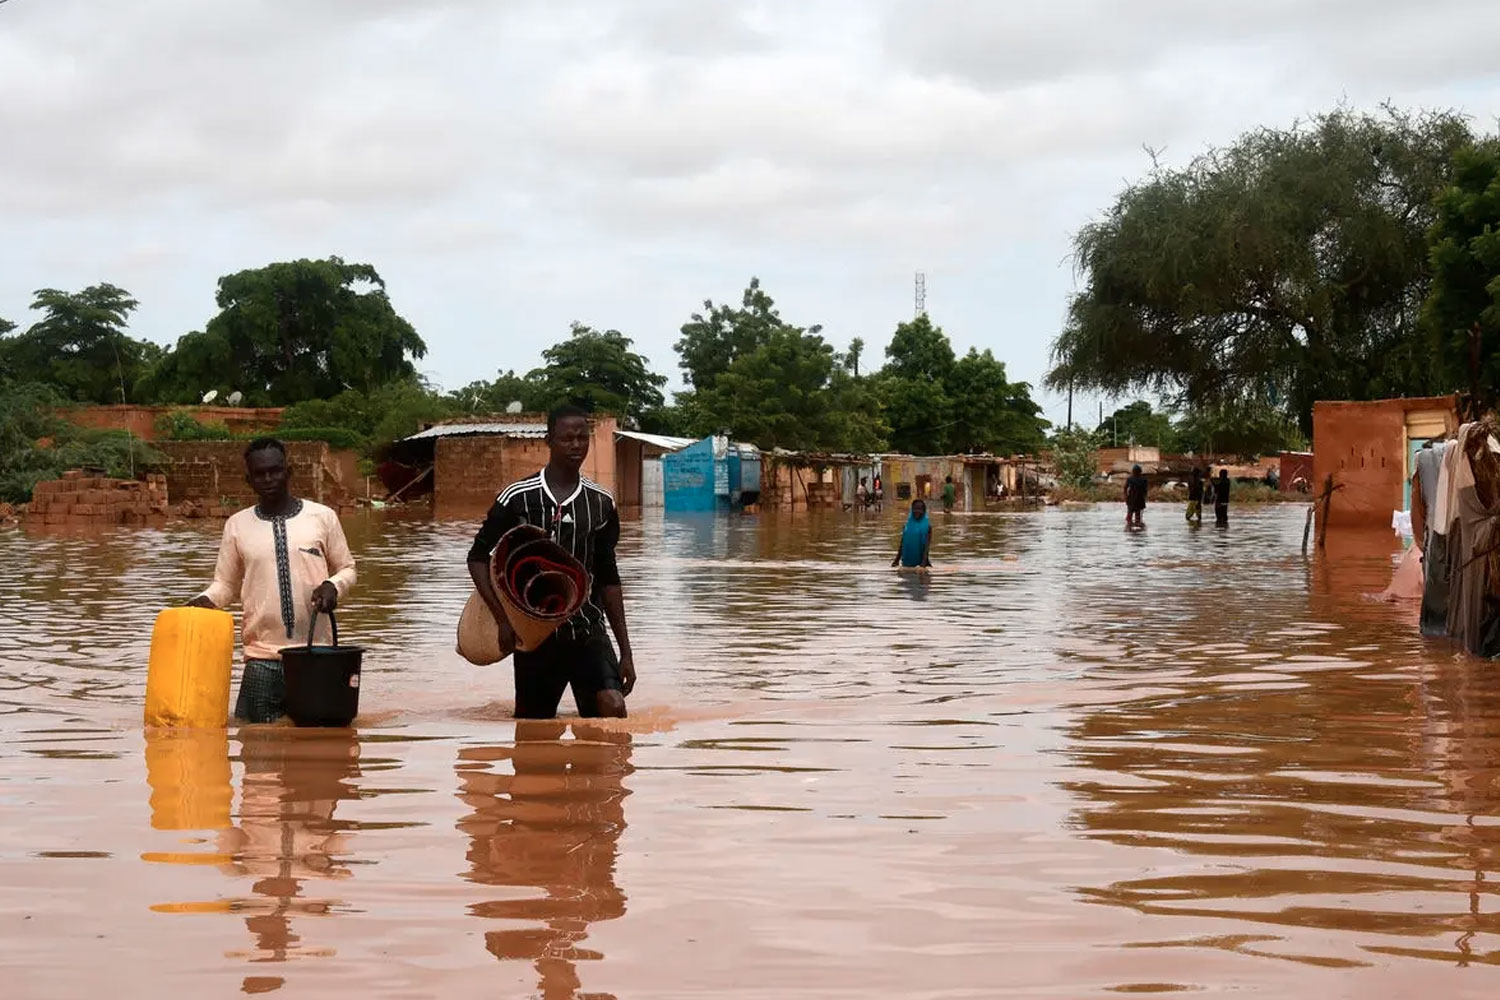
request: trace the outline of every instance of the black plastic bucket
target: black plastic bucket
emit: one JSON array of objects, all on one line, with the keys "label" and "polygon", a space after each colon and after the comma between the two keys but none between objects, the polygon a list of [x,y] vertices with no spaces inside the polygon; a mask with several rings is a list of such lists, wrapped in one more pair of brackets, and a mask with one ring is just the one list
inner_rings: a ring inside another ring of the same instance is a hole
[{"label": "black plastic bucket", "polygon": [[339,645],[336,619],[329,613],[332,630],[332,646],[319,646],[312,644],[318,615],[315,610],[309,629],[308,645],[283,648],[280,652],[286,687],[286,710],[293,722],[301,727],[347,727],[357,715],[363,648]]}]

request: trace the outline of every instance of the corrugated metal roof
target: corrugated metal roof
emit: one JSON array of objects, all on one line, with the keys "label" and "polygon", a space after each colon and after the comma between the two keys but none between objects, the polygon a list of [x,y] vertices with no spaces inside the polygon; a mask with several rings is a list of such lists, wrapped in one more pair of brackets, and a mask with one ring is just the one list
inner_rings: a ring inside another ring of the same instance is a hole
[{"label": "corrugated metal roof", "polygon": [[623,430],[616,430],[616,438],[626,438],[639,441],[669,451],[676,451],[681,450],[695,443],[695,439],[652,434],[642,432]]},{"label": "corrugated metal roof", "polygon": [[458,423],[437,425],[403,439],[407,441],[423,440],[451,436],[482,435],[494,435],[519,438],[536,439],[545,438],[547,430],[546,424],[488,422],[490,423]]}]

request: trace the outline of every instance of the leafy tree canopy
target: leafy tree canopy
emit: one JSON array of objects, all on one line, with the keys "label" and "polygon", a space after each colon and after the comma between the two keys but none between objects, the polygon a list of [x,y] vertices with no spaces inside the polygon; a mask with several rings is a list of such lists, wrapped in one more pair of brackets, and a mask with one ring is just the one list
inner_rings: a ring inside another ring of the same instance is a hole
[{"label": "leafy tree canopy", "polygon": [[[686,381],[693,390],[701,391],[712,388],[718,377],[727,371],[734,361],[766,344],[774,332],[791,328],[781,318],[771,297],[761,289],[759,279],[752,277],[738,308],[716,304],[705,299],[703,313],[695,313],[681,328],[681,337],[675,346]],[[814,325],[807,331],[816,334],[822,329]]]},{"label": "leafy tree canopy", "polygon": [[206,390],[241,391],[249,404],[283,405],[316,399],[329,399],[347,389],[368,393],[387,383],[405,380],[416,374],[411,359],[423,357],[427,348],[412,326],[393,309],[380,275],[368,264],[347,263],[335,256],[324,260],[295,260],[221,277],[216,298],[220,311],[201,332],[186,334],[153,374],[153,388],[162,400],[177,402],[195,402]]},{"label": "leafy tree canopy", "polygon": [[[74,293],[53,289],[37,290],[32,308],[43,316],[23,334],[0,338],[0,374],[19,382],[48,384],[65,402],[116,403],[137,401],[136,384],[163,353],[157,345],[127,336],[128,318],[139,304],[124,290],[105,282]],[[0,320],[0,336],[14,329],[14,325]]]},{"label": "leafy tree canopy", "polygon": [[572,403],[592,412],[606,412],[629,418],[638,424],[645,413],[663,406],[664,398],[661,390],[667,379],[650,371],[648,359],[632,351],[633,341],[616,330],[599,331],[576,322],[572,325],[570,338],[543,351],[545,366],[529,373],[526,380],[535,383],[544,409],[563,403]]},{"label": "leafy tree canopy", "polygon": [[1445,386],[1466,388],[1481,406],[1496,406],[1496,386],[1500,384],[1500,140],[1491,140],[1463,149],[1456,154],[1452,182],[1436,199],[1436,219],[1431,231],[1432,286],[1423,308],[1423,321],[1433,343]]},{"label": "leafy tree canopy", "polygon": [[1142,183],[1129,187],[1103,218],[1083,228],[1074,242],[1085,289],[1073,299],[1064,331],[1054,343],[1049,385],[1118,393],[1151,390],[1189,406],[1255,404],[1283,409],[1309,428],[1312,402],[1320,398],[1367,398],[1427,391],[1433,383],[1425,349],[1415,333],[1428,278],[1426,232],[1434,217],[1433,198],[1449,181],[1451,157],[1471,139],[1465,120],[1453,113],[1367,115],[1341,109],[1287,129],[1249,132],[1228,149],[1210,151],[1179,171],[1157,166]]}]

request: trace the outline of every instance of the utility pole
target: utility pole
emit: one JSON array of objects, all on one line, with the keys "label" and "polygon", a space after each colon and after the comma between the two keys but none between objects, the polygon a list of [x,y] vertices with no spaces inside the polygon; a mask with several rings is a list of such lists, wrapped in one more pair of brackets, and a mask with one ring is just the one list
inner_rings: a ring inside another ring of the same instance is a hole
[{"label": "utility pole", "polygon": [[1069,382],[1067,409],[1067,428],[1070,433],[1073,429],[1073,384],[1071,378]]},{"label": "utility pole", "polygon": [[914,303],[915,309],[915,317],[919,318],[926,315],[926,282],[925,273],[920,271],[915,273]]}]

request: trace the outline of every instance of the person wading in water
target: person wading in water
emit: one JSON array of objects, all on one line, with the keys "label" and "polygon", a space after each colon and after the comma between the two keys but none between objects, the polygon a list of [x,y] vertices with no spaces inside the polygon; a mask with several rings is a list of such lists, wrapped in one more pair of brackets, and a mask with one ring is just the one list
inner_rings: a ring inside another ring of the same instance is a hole
[{"label": "person wading in water", "polygon": [[925,501],[918,499],[912,503],[908,519],[904,527],[897,554],[891,565],[899,568],[926,570],[931,568],[930,553],[932,526],[927,516],[927,509]]},{"label": "person wading in water", "polygon": [[1204,497],[1205,487],[1204,476],[1201,469],[1195,467],[1192,471],[1188,489],[1188,497],[1186,519],[1189,524],[1202,525],[1202,505]]},{"label": "person wading in water", "polygon": [[1134,465],[1131,476],[1127,478],[1124,487],[1124,495],[1127,509],[1126,514],[1126,528],[1144,528],[1143,513],[1146,506],[1149,489],[1149,483],[1140,465]]},{"label": "person wading in water", "polygon": [[[507,531],[527,523],[542,529],[590,570],[593,590],[581,609],[536,650],[513,652],[517,718],[542,719],[555,717],[564,689],[571,687],[580,717],[626,717],[626,700],[637,682],[615,552],[621,528],[614,500],[606,490],[580,475],[589,450],[592,431],[586,411],[566,405],[549,413],[546,439],[550,452],[548,465],[539,473],[512,484],[500,493],[479,530],[468,554],[468,567],[476,588],[498,622],[501,650],[514,649],[516,639],[490,578],[489,562],[494,549]],[[606,619],[620,648],[618,658],[606,632]]]},{"label": "person wading in water", "polygon": [[[242,638],[245,662],[234,715],[241,720],[254,723],[271,722],[284,715],[285,685],[279,649],[306,643],[313,610],[330,615],[356,581],[355,564],[336,513],[324,505],[291,496],[285,446],[278,440],[262,437],[251,442],[244,453],[248,482],[257,497],[257,504],[230,517],[225,525],[212,586],[189,602],[190,606],[222,609],[238,598],[243,604]],[[327,644],[331,638],[328,620],[318,623],[317,642]]]},{"label": "person wading in water", "polygon": [[1219,476],[1213,483],[1215,506],[1216,527],[1228,528],[1228,521],[1231,485],[1228,469],[1221,469]]}]

